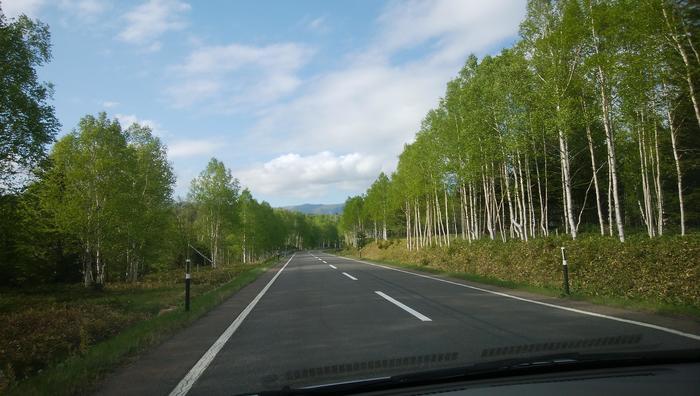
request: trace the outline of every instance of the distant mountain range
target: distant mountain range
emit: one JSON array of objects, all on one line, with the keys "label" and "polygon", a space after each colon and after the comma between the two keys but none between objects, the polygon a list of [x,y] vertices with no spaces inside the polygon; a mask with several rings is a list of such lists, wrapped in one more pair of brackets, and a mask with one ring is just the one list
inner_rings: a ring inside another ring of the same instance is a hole
[{"label": "distant mountain range", "polygon": [[306,214],[338,214],[342,213],[344,207],[344,203],[339,204],[305,204],[292,206],[281,207],[286,210],[298,212]]}]

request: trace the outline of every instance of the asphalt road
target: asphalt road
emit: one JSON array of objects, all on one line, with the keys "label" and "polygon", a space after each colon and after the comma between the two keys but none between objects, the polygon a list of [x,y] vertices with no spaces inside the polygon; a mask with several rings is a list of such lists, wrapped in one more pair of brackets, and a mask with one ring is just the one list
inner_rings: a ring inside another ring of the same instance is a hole
[{"label": "asphalt road", "polygon": [[[197,395],[228,394],[278,389],[286,385],[299,386],[339,382],[352,378],[370,378],[395,373],[468,363],[485,359],[501,359],[519,355],[517,349],[504,347],[525,345],[545,352],[580,350],[662,349],[700,347],[700,337],[689,333],[586,313],[519,297],[480,289],[462,283],[361,262],[317,252],[302,252],[295,255],[258,294],[218,339],[198,340],[214,345],[184,377],[171,393]],[[568,342],[586,340],[576,345]]]}]

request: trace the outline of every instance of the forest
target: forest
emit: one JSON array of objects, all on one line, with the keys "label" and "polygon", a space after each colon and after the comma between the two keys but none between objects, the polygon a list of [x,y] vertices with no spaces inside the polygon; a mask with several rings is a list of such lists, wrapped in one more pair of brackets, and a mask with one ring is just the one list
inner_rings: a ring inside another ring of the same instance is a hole
[{"label": "forest", "polygon": [[137,281],[147,273],[183,266],[187,257],[197,264],[215,267],[224,264],[257,262],[279,254],[286,250],[335,243],[337,239],[334,216],[311,216],[273,208],[266,202],[258,202],[248,189],[244,189],[222,162],[213,157],[205,169],[192,182],[186,200],[175,200],[172,195],[175,179],[165,145],[146,127],[134,124],[125,129],[102,113],[97,116],[85,116],[74,131],[62,137],[54,144],[43,165],[29,183],[18,191],[1,195],[3,247],[0,253],[1,270],[10,276],[3,280],[10,285],[40,282],[83,282],[85,286],[100,287],[109,281]]},{"label": "forest", "polygon": [[364,194],[348,198],[340,221],[345,243],[360,246],[366,238],[404,238],[408,251],[431,246],[449,246],[455,237],[469,242],[480,239],[522,241],[559,234],[575,239],[582,233],[608,236],[624,243],[628,234],[643,234],[652,239],[666,234],[685,235],[700,224],[700,156],[700,58],[699,53],[700,7],[696,2],[657,0],[568,0],[558,1],[530,0],[526,17],[521,23],[519,40],[496,56],[469,57],[457,76],[447,84],[446,90],[436,107],[426,114],[414,139],[400,154],[397,169],[389,176],[382,173]]}]

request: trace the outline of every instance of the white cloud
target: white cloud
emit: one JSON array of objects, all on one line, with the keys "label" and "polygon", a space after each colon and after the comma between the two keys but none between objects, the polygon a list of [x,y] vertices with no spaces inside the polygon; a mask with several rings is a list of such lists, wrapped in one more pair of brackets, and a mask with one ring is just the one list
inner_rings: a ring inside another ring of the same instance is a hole
[{"label": "white cloud", "polygon": [[379,18],[382,33],[377,41],[377,48],[383,51],[393,52],[432,42],[433,46],[436,50],[434,54],[445,60],[461,60],[466,51],[478,51],[516,33],[519,23],[524,15],[525,1],[501,0],[480,1],[476,0],[441,0],[429,2],[414,0],[409,2],[402,2],[386,9]]},{"label": "white cloud", "polygon": [[[115,101],[106,101],[102,102],[102,107],[106,108],[107,109],[119,106],[120,103]],[[130,116],[133,117],[134,117],[135,120],[135,116]]]},{"label": "white cloud", "polygon": [[319,196],[331,190],[341,189],[348,191],[353,191],[363,186],[374,178],[381,169],[381,165],[377,158],[354,153],[343,155],[337,155],[328,151],[323,151],[318,153],[306,156],[293,153],[286,154],[273,159],[263,164],[236,172],[242,183],[256,193],[279,195],[302,198]]},{"label": "white cloud", "polygon": [[329,29],[326,19],[326,17],[319,17],[309,21],[305,24],[306,28],[312,31],[319,32],[327,32]]},{"label": "white cloud", "polygon": [[157,51],[161,45],[158,40],[164,33],[183,29],[187,24],[182,15],[191,9],[190,5],[178,0],[148,0],[129,11],[123,17],[126,22],[126,26],[118,35],[119,39],[129,43],[143,46],[144,49],[151,51]]},{"label": "white cloud", "polygon": [[135,115],[131,114],[127,115],[118,113],[114,116],[119,122],[122,128],[127,128],[136,123],[142,126],[149,127],[154,135],[161,137],[167,136],[167,131],[163,130],[162,126],[157,122],[153,120],[147,119],[140,119]]},{"label": "white cloud", "polygon": [[215,150],[223,146],[217,142],[198,139],[199,140],[178,140],[168,145],[168,154],[169,158],[181,158],[199,156],[208,156],[215,152]]},{"label": "white cloud", "polygon": [[[327,150],[338,152],[354,152],[378,160],[384,170],[392,170],[404,144],[412,141],[426,112],[437,105],[448,81],[454,78],[470,53],[484,54],[498,49],[498,45],[516,36],[519,23],[525,12],[525,1],[498,0],[488,1],[443,0],[430,2],[418,1],[392,3],[378,19],[379,33],[365,49],[349,57],[342,68],[314,77],[301,95],[290,101],[272,106],[263,113],[254,129],[253,139],[261,146],[284,147],[290,151],[309,152]],[[404,51],[413,51],[409,58],[399,56]]]},{"label": "white cloud", "polygon": [[[392,160],[399,152],[403,144],[411,139],[420,126],[420,121],[430,107],[435,105],[448,75],[452,70],[440,70],[419,65],[412,65],[405,67],[393,67],[385,65],[365,65],[347,69],[326,75],[315,82],[307,94],[291,102],[273,108],[257,127],[256,139],[270,139],[269,144],[281,139],[278,143],[293,150],[349,150],[381,155],[387,160]],[[280,131],[287,131],[289,136],[279,136]]]},{"label": "white cloud", "polygon": [[61,0],[58,4],[62,10],[84,21],[95,22],[97,17],[101,15],[112,8],[112,4],[104,0]]},{"label": "white cloud", "polygon": [[177,108],[181,108],[188,107],[194,104],[205,100],[213,96],[220,91],[222,85],[219,82],[204,78],[194,78],[184,81],[179,81],[178,83],[167,88],[167,93],[173,106]]},{"label": "white cloud", "polygon": [[65,16],[74,17],[79,19],[84,22],[94,22],[96,18],[111,8],[111,4],[104,0],[57,0],[49,2],[45,0],[2,0],[0,2],[2,9],[6,16],[11,17],[15,17],[22,13],[34,18],[38,17],[41,10],[48,6],[57,8],[64,13]]},{"label": "white cloud", "polygon": [[46,0],[4,0],[0,2],[0,6],[5,16],[11,18],[19,16],[21,13],[33,18],[36,18],[40,9],[44,6]]},{"label": "white cloud", "polygon": [[312,49],[293,43],[283,43],[264,46],[249,46],[234,43],[226,46],[206,46],[192,51],[182,64],[172,67],[173,83],[167,90],[171,103],[176,107],[186,107],[205,102],[213,110],[225,112],[240,106],[260,105],[273,102],[295,90],[302,83],[296,72],[307,63],[313,53]]}]

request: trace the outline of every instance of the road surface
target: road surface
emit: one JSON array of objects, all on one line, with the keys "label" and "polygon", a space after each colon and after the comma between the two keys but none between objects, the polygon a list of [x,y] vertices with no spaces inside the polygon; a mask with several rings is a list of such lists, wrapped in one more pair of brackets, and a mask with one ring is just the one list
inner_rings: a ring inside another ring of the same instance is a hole
[{"label": "road surface", "polygon": [[[319,252],[301,252],[294,255],[285,265],[246,296],[238,296],[238,308],[222,308],[219,313],[228,322],[218,328],[215,338],[209,325],[207,335],[194,336],[197,346],[181,358],[173,356],[169,365],[167,345],[148,362],[146,368],[136,366],[123,372],[101,389],[100,394],[137,393],[193,395],[231,394],[281,388],[286,385],[297,386],[338,382],[352,378],[370,378],[393,373],[464,364],[485,359],[500,359],[517,356],[518,348],[543,351],[600,350],[606,348],[617,350],[660,347],[664,349],[700,347],[700,339],[696,328],[682,330],[559,305],[556,299],[530,299],[508,292],[492,291],[472,284],[354,260]],[[175,344],[188,349],[184,334]],[[159,366],[171,367],[165,375]],[[131,385],[124,384],[124,378],[131,379]],[[227,309],[236,315],[225,315]],[[149,369],[152,375],[143,376]],[[115,389],[120,380],[123,385]]]}]

